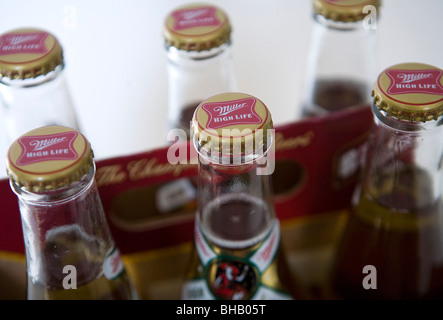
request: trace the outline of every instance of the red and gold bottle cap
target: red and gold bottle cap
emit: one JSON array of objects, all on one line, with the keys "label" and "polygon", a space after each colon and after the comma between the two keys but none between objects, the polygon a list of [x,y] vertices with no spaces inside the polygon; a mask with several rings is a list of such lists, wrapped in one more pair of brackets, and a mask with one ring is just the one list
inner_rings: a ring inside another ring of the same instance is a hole
[{"label": "red and gold bottle cap", "polygon": [[43,30],[32,28],[24,28],[22,29],[16,29],[5,33],[0,36],[0,77],[6,77],[10,79],[21,79],[34,78],[48,73],[63,63],[63,51],[61,46],[57,39],[51,34]]},{"label": "red and gold bottle cap", "polygon": [[90,144],[82,134],[75,130],[67,127],[59,126],[47,126],[32,130],[20,137],[11,144],[7,156],[7,173],[10,179],[16,186],[29,192],[38,193],[44,193],[57,190],[71,185],[73,183],[80,180],[90,170],[93,165],[93,153]]},{"label": "red and gold bottle cap", "polygon": [[368,5],[373,6],[377,9],[380,7],[380,0],[313,0],[313,6],[316,13],[321,15],[330,20],[336,21],[347,22],[353,22],[363,20],[369,13],[363,9]]},{"label": "red and gold bottle cap", "polygon": [[180,7],[170,13],[167,17],[165,21],[163,34],[165,39],[168,44],[181,50],[192,51],[199,51],[208,50],[212,48],[217,47],[229,41],[231,33],[231,26],[228,17],[224,11],[214,5],[204,4],[192,4]]},{"label": "red and gold bottle cap", "polygon": [[192,129],[194,144],[199,151],[204,148],[206,154],[210,153],[212,158],[239,156],[249,156],[257,151],[262,152],[263,148],[267,149],[272,140],[267,129],[273,129],[273,124],[270,112],[264,103],[255,97],[248,94],[236,92],[217,94],[205,100],[195,110],[192,121]]},{"label": "red and gold bottle cap", "polygon": [[418,63],[402,63],[390,67],[384,70],[379,76],[372,92],[374,103],[378,108],[384,111],[390,116],[403,120],[419,122],[425,122],[431,120],[437,120],[443,113],[443,70],[428,64]]}]

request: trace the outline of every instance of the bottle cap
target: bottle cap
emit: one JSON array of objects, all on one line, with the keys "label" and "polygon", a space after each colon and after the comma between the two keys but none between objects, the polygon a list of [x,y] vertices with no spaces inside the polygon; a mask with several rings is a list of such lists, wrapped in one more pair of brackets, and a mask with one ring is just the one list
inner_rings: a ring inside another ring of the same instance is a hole
[{"label": "bottle cap", "polygon": [[90,170],[93,165],[93,153],[90,144],[82,134],[75,130],[67,127],[59,126],[47,126],[35,129],[23,135],[11,144],[7,156],[6,167],[7,165],[7,173],[11,181],[20,188],[27,191],[40,194],[58,190],[69,186],[73,183],[79,181]]},{"label": "bottle cap", "polygon": [[420,63],[402,63],[390,67],[384,70],[379,76],[372,92],[374,103],[378,108],[384,111],[390,116],[403,120],[419,122],[425,122],[431,120],[437,120],[443,113],[443,70],[439,68],[426,64]]},{"label": "bottle cap", "polygon": [[52,71],[59,65],[63,64],[63,51],[61,46],[57,39],[51,34],[43,30],[32,28],[14,29],[1,35],[0,36],[0,77],[6,77],[10,79],[21,79],[34,78],[41,75],[44,75]]},{"label": "bottle cap", "polygon": [[374,6],[377,10],[380,6],[380,0],[313,0],[313,6],[316,13],[321,15],[330,20],[336,21],[347,22],[353,22],[363,20],[366,15],[367,17],[368,12],[364,10],[364,7],[368,5]]},{"label": "bottle cap", "polygon": [[208,50],[212,48],[217,47],[229,41],[231,33],[231,26],[227,15],[219,8],[215,6],[207,4],[192,4],[180,7],[170,13],[167,17],[165,21],[163,34],[167,44],[181,50],[192,51],[199,51]]},{"label": "bottle cap", "polygon": [[203,150],[205,155],[215,160],[243,157],[248,161],[247,159],[262,155],[269,147],[272,142],[272,139],[268,130],[273,128],[273,124],[270,112],[263,102],[253,96],[243,93],[233,92],[216,95],[204,100],[195,110],[192,120],[192,129],[194,145],[201,155]]}]

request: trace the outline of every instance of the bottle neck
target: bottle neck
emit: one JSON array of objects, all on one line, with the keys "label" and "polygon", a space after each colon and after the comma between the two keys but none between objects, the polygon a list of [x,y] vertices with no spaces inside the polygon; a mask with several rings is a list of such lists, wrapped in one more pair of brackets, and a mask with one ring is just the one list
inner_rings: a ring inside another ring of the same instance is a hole
[{"label": "bottle neck", "polygon": [[77,119],[71,96],[66,82],[63,65],[59,65],[53,71],[35,78],[25,79],[14,79],[2,78],[0,82],[0,104],[2,105],[4,117],[2,120],[6,130],[8,141],[10,144],[21,135],[35,128],[48,125],[62,125],[78,129]]},{"label": "bottle neck", "polygon": [[232,165],[227,165],[215,162],[208,158],[204,159],[201,153],[199,159],[198,188],[199,200],[198,204],[199,208],[197,217],[203,233],[207,239],[217,246],[229,249],[248,248],[258,243],[264,239],[272,227],[275,217],[272,195],[271,174],[260,174],[260,170],[269,165],[268,161],[271,156],[268,151],[261,157],[247,163]]},{"label": "bottle neck", "polygon": [[443,117],[439,121],[417,122],[407,122],[390,117],[373,105],[374,123],[368,146],[366,161],[366,167],[361,188],[366,198],[377,199],[381,205],[405,212],[411,211],[424,210],[424,208],[435,207],[441,198],[443,179],[443,168],[440,163],[443,156],[443,146],[441,142]]},{"label": "bottle neck", "polygon": [[168,61],[167,65],[168,87],[168,129],[183,129],[189,135],[190,123],[193,114],[197,106],[205,99],[221,92],[228,92],[235,91],[236,84],[232,61],[232,56],[231,43],[229,42],[218,47],[205,51],[191,51],[179,50],[171,46],[167,47],[167,55]]},{"label": "bottle neck", "polygon": [[54,191],[39,193],[28,191],[25,186],[22,186],[11,180],[10,181],[11,188],[18,197],[20,201],[22,201],[32,206],[46,206],[51,207],[60,203],[72,202],[84,192],[88,190],[96,188],[94,185],[95,169],[95,164],[93,164],[89,170],[90,171],[78,180],[69,185]]},{"label": "bottle neck", "polygon": [[319,14],[315,15],[309,52],[303,102],[304,116],[324,114],[331,112],[358,105],[369,105],[371,100],[370,92],[376,77],[376,29],[366,28],[363,21],[351,22],[339,22],[326,19]]},{"label": "bottle neck", "polygon": [[335,29],[336,30],[348,31],[357,30],[361,30],[365,28],[364,20],[352,21],[337,21],[329,19],[324,16],[320,14],[314,13],[313,15],[314,23],[318,25],[322,26],[331,30]]},{"label": "bottle neck", "polygon": [[219,46],[209,49],[211,50],[195,51],[190,51],[179,49],[165,42],[165,46],[167,53],[168,60],[172,63],[183,64],[192,64],[192,61],[205,61],[203,60],[210,61],[206,63],[214,63],[215,60],[209,60],[213,58],[219,57],[224,53],[231,50],[231,42],[229,41]]},{"label": "bottle neck", "polygon": [[106,257],[115,247],[110,233],[94,179],[95,170],[93,166],[89,173],[79,182],[64,190],[45,195],[25,192],[13,184],[13,189],[18,197],[23,229],[26,251],[28,275],[34,284],[38,283],[45,287],[63,289],[64,268],[68,265],[76,267],[77,282],[79,286],[95,279],[102,273],[102,265]]}]

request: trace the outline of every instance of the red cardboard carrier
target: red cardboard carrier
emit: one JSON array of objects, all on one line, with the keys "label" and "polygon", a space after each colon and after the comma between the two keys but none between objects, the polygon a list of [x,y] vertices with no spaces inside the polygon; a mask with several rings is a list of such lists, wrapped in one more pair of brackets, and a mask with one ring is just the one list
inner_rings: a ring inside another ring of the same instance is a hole
[{"label": "red cardboard carrier", "polygon": [[[275,208],[282,225],[282,241],[294,276],[299,277],[312,292],[314,298],[322,298],[335,246],[340,234],[354,188],[359,176],[369,130],[372,124],[372,114],[369,106],[361,106],[320,117],[292,122],[275,128],[275,168],[273,179]],[[168,147],[122,157],[118,157],[97,161],[96,180],[111,230],[141,299],[180,299],[181,286],[192,248],[194,219],[196,210],[196,182],[197,166],[192,156],[196,154],[191,143],[182,148],[188,151],[188,162],[181,164],[168,163]],[[26,299],[26,267],[22,229],[17,198],[10,188],[9,181],[3,178],[0,183],[0,299]]]}]

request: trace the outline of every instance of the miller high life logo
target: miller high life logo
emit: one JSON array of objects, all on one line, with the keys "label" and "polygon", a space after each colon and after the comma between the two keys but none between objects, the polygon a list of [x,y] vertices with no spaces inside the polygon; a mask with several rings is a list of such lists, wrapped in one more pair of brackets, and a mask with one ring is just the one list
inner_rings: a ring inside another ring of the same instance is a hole
[{"label": "miller high life logo", "polygon": [[178,10],[173,12],[172,15],[175,19],[175,23],[173,29],[177,31],[183,30],[196,27],[214,26],[218,26],[222,23],[219,20],[216,15],[216,8],[211,6],[207,6],[203,7],[188,9],[184,9]]},{"label": "miller high life logo", "polygon": [[43,54],[47,52],[44,42],[48,35],[48,33],[44,32],[30,32],[28,33],[9,33],[4,35],[0,37],[0,56],[8,55],[13,54],[32,53],[39,54]]},{"label": "miller high life logo", "polygon": [[263,120],[256,114],[255,109],[256,100],[253,98],[245,98],[236,100],[224,102],[212,102],[203,104],[202,107],[206,112],[208,116],[208,121],[205,128],[212,129],[217,129],[233,125],[250,124],[260,124]]},{"label": "miller high life logo", "polygon": [[397,69],[393,70],[387,70],[386,73],[392,81],[387,91],[390,95],[413,93],[419,93],[439,95],[443,94],[443,88],[441,84],[442,71],[434,69],[418,70],[404,70]]},{"label": "miller high life logo", "polygon": [[74,160],[79,156],[72,145],[78,135],[74,130],[69,132],[40,136],[24,136],[19,138],[18,142],[22,148],[22,152],[20,156],[17,160],[17,165],[25,165],[38,162],[53,160]]}]

